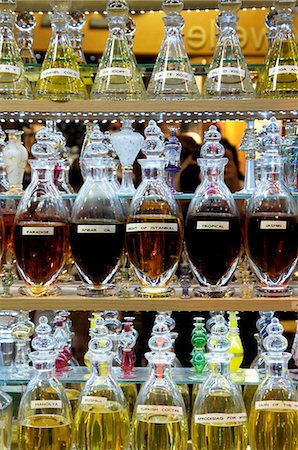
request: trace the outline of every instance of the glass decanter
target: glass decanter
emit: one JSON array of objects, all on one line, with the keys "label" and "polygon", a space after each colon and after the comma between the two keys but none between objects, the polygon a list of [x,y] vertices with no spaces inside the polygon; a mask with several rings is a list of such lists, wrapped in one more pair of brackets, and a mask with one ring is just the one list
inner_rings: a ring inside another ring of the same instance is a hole
[{"label": "glass decanter", "polygon": [[245,173],[244,188],[238,194],[250,194],[254,192],[256,187],[256,176],[255,157],[256,153],[259,149],[259,143],[257,134],[254,128],[254,120],[247,122],[246,129],[240,145],[239,150],[245,152],[245,162],[246,160],[245,169]]},{"label": "glass decanter", "polygon": [[34,368],[33,376],[26,388],[21,400],[18,416],[19,428],[19,445],[22,450],[30,450],[35,447],[41,450],[72,450],[72,443],[71,406],[66,394],[65,390],[60,382],[54,377],[55,365],[55,360],[58,354],[54,349],[55,342],[51,334],[51,328],[46,317],[41,315],[36,331],[36,336],[32,341],[32,346],[34,350],[30,355]]},{"label": "glass decanter", "polygon": [[239,215],[236,204],[230,191],[224,181],[224,168],[229,160],[223,157],[226,149],[220,144],[221,135],[215,126],[211,126],[205,134],[205,142],[201,149],[201,157],[198,162],[202,172],[203,180],[197,189],[189,207],[186,220],[185,237],[186,246],[192,268],[200,284],[194,291],[196,296],[204,296],[219,297],[233,294],[233,289],[226,286],[235,271],[240,254],[241,242],[241,231]]},{"label": "glass decanter", "polygon": [[188,429],[187,420],[187,415],[183,398],[176,384],[172,379],[170,370],[172,363],[175,358],[175,354],[170,351],[172,344],[168,328],[165,323],[159,321],[153,328],[153,335],[149,340],[148,344],[151,351],[145,354],[150,366],[150,374],[148,379],[142,387],[139,393],[135,407],[132,422],[132,450],[185,450],[187,446]]},{"label": "glass decanter", "polygon": [[292,355],[285,352],[288,345],[287,339],[283,335],[283,327],[277,318],[273,318],[271,324],[267,326],[268,334],[264,341],[264,346],[267,351],[264,355],[266,366],[266,377],[258,387],[253,400],[249,423],[249,438],[251,450],[265,450],[272,449],[281,450],[285,449],[290,450],[296,450],[298,447],[298,437],[297,433],[298,421],[298,395],[296,389],[289,376],[288,369],[288,363]]},{"label": "glass decanter", "polygon": [[31,13],[27,11],[23,11],[19,13],[16,19],[16,27],[18,30],[17,37],[18,43],[20,50],[20,55],[22,60],[24,64],[31,65],[37,65],[37,62],[33,48],[33,31],[36,25],[36,21],[35,16]]},{"label": "glass decanter", "polygon": [[[115,287],[109,283],[116,271],[124,249],[124,214],[122,205],[117,195],[112,189],[107,174],[107,169],[109,162],[108,156],[110,148],[106,141],[97,139],[90,144],[87,148],[89,158],[86,173],[87,177],[77,197],[73,207],[70,229],[70,236],[72,252],[76,266],[82,278],[86,284],[78,288],[78,295],[106,295],[114,293]],[[97,257],[104,252],[104,258]]]},{"label": "glass decanter", "polygon": [[277,28],[275,38],[272,47],[269,52],[266,62],[266,66],[261,81],[259,88],[259,96],[264,97],[276,98],[297,97],[298,93],[298,47],[296,41],[294,30],[294,16],[293,12],[295,7],[295,0],[290,0],[286,1],[282,0],[275,1],[275,7],[278,13],[275,18]]},{"label": "glass decanter", "polygon": [[219,7],[221,11],[217,19],[217,26],[220,32],[212,63],[211,63],[203,89],[203,93],[205,97],[214,98],[248,98],[255,97],[255,91],[251,80],[249,71],[244,58],[237,33],[237,26],[238,20],[237,13],[241,7],[242,1],[238,0],[230,2],[225,2],[225,0],[219,0]]},{"label": "glass decanter", "polygon": [[229,351],[233,355],[230,364],[230,368],[231,372],[237,372],[241,365],[243,361],[244,355],[244,351],[239,329],[238,322],[240,319],[237,311],[228,311],[229,318],[228,325],[229,331],[227,336],[230,341],[231,345]]},{"label": "glass decanter", "polygon": [[298,128],[296,123],[286,123],[285,126],[286,136],[283,143],[282,150],[282,154],[287,158],[285,167],[286,169],[286,180],[288,185],[291,190],[298,190]]},{"label": "glass decanter", "polygon": [[13,327],[11,333],[15,341],[15,356],[14,365],[17,377],[28,377],[30,369],[29,364],[29,354],[28,350],[30,347],[30,337],[33,333],[35,328],[34,323],[30,321],[28,317],[28,313],[24,311],[21,311],[18,316],[16,324]]},{"label": "glass decanter", "polygon": [[200,94],[195,79],[194,72],[191,66],[185,47],[183,40],[182,30],[184,26],[184,20],[181,14],[184,7],[184,0],[163,0],[162,5],[163,10],[166,15],[163,19],[165,26],[165,36],[163,40],[159,54],[156,61],[148,88],[148,95],[154,99],[189,99],[198,97]]},{"label": "glass decanter", "polygon": [[259,296],[286,296],[292,294],[292,290],[288,285],[290,277],[296,267],[298,248],[298,235],[297,231],[298,221],[298,214],[297,203],[285,183],[283,174],[284,163],[279,154],[281,146],[281,139],[278,134],[280,128],[274,117],[266,128],[267,135],[262,139],[266,149],[262,159],[262,179],[255,192],[252,196],[246,209],[245,228],[245,248],[252,268],[257,278],[259,284],[256,289]]},{"label": "glass decanter", "polygon": [[56,153],[56,149],[51,145],[51,137],[46,129],[42,128],[36,135],[37,143],[32,146],[32,154],[36,159],[30,161],[32,172],[32,181],[25,191],[17,209],[14,225],[14,248],[17,265],[20,275],[28,286],[19,290],[23,294],[33,296],[53,295],[59,293],[59,289],[53,285],[63,269],[68,249],[67,245],[68,239],[68,214],[66,209],[53,180]]},{"label": "glass decanter", "polygon": [[231,345],[227,335],[228,329],[222,316],[216,316],[216,322],[211,331],[211,335],[208,341],[208,348],[210,352],[205,355],[211,372],[208,378],[201,387],[196,398],[193,409],[192,422],[192,442],[194,450],[246,450],[248,445],[247,426],[247,416],[241,392],[238,387],[230,378],[230,361],[232,356],[228,351]]},{"label": "glass decanter", "polygon": [[9,185],[11,194],[18,194],[22,195],[23,191],[23,180],[26,166],[28,159],[28,153],[26,149],[22,143],[22,136],[24,133],[23,131],[15,130],[9,130],[6,132],[8,135],[8,141],[3,151],[3,159],[6,170]]},{"label": "glass decanter", "polygon": [[0,446],[1,450],[10,450],[11,446],[12,426],[13,406],[13,402],[11,397],[7,393],[0,389]]},{"label": "glass decanter", "polygon": [[87,99],[87,91],[84,83],[82,79],[74,50],[71,45],[68,30],[68,24],[67,13],[70,9],[73,0],[51,0],[50,2],[53,12],[51,16],[52,30],[52,34],[50,42],[42,67],[39,79],[37,83],[36,94],[37,98],[44,98],[56,101],[63,101]]},{"label": "glass decanter", "polygon": [[144,142],[143,136],[139,133],[135,132],[132,126],[133,120],[125,119],[124,118],[121,131],[117,133],[113,133],[110,137],[113,147],[119,157],[122,168],[122,182],[118,193],[121,194],[134,196],[136,190],[133,181],[133,165],[135,160],[143,146]]},{"label": "glass decanter", "polygon": [[148,158],[138,160],[142,168],[143,180],[136,192],[129,207],[126,229],[126,245],[128,256],[138,280],[144,287],[136,289],[142,296],[166,296],[174,291],[167,286],[176,270],[182,250],[183,230],[182,217],[178,205],[163,178],[163,173],[166,161],[161,156],[164,151],[164,145],[161,139],[163,135],[155,121],[151,120],[145,131],[146,140],[142,149]]},{"label": "glass decanter", "polygon": [[121,389],[112,376],[112,363],[113,357],[112,346],[112,342],[108,334],[108,330],[104,325],[103,319],[97,318],[95,322],[96,327],[93,331],[93,337],[89,343],[89,356],[92,366],[92,372],[90,377],[81,393],[78,403],[78,407],[75,419],[74,434],[74,448],[78,450],[129,450],[130,435],[129,416],[127,404]]},{"label": "glass decanter", "polygon": [[0,97],[7,99],[15,99],[19,98],[28,99],[32,98],[32,93],[30,85],[25,75],[25,71],[18,46],[14,36],[13,30],[15,22],[13,12],[16,8],[16,0],[7,1],[5,0],[0,0],[0,34],[1,38],[0,47]]},{"label": "glass decanter", "polygon": [[135,59],[130,46],[126,38],[125,29],[129,9],[125,0],[109,0],[106,7],[109,30],[109,34],[105,50],[101,59],[91,94],[91,98],[118,100],[143,98],[146,92],[143,81],[135,63]]},{"label": "glass decanter", "polygon": [[166,162],[165,171],[166,181],[172,193],[177,193],[175,186],[175,178],[177,174],[180,171],[181,167],[180,161],[182,146],[177,137],[177,131],[180,128],[174,125],[172,126],[168,126],[170,133],[169,141],[165,143],[165,156]]},{"label": "glass decanter", "polygon": [[203,372],[206,365],[205,348],[207,341],[207,332],[204,326],[205,319],[201,317],[194,317],[194,328],[192,332],[191,342],[194,348],[191,353],[192,359],[191,357],[191,362],[193,366],[196,375],[202,375]]}]

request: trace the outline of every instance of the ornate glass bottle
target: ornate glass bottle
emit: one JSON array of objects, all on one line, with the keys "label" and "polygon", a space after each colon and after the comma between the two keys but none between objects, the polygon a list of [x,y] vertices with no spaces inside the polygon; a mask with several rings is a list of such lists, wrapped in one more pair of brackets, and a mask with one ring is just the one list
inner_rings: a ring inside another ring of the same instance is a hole
[{"label": "ornate glass bottle", "polygon": [[288,343],[286,338],[282,334],[284,329],[277,318],[273,318],[271,324],[267,326],[268,334],[264,341],[264,345],[267,351],[264,355],[267,373],[265,378],[258,387],[253,400],[249,423],[249,437],[250,445],[252,450],[282,449],[295,450],[298,448],[298,438],[297,434],[298,420],[298,396],[295,387],[289,377],[287,365],[291,357],[291,353],[285,353]]},{"label": "ornate glass bottle", "polygon": [[162,132],[152,119],[145,131],[146,140],[142,151],[147,155],[147,159],[138,160],[142,167],[143,179],[132,200],[129,210],[126,228],[126,246],[129,258],[137,277],[143,288],[138,291],[145,296],[156,296],[168,295],[172,290],[166,287],[174,274],[177,267],[182,249],[183,229],[181,214],[178,205],[162,177],[165,164],[165,160],[159,156],[164,152],[164,145],[161,140]]},{"label": "ornate glass bottle", "polygon": [[184,25],[184,20],[181,14],[184,6],[183,0],[163,0],[162,7],[166,15],[163,20],[165,24],[165,35],[158,57],[156,61],[148,88],[148,93],[151,98],[156,99],[191,99],[199,96],[199,92],[196,83],[194,73],[189,60],[182,37],[182,29]]},{"label": "ornate glass bottle", "polygon": [[285,123],[286,136],[283,143],[282,150],[283,156],[287,157],[285,166],[286,170],[285,176],[288,185],[291,190],[298,190],[298,128],[296,123]]},{"label": "ornate glass bottle", "polygon": [[257,134],[254,128],[254,121],[247,121],[247,126],[242,140],[240,145],[239,150],[245,152],[245,161],[246,159],[245,173],[244,188],[238,193],[245,194],[250,194],[254,192],[256,187],[256,178],[255,155],[259,148],[259,143]]},{"label": "ornate glass bottle", "polygon": [[22,142],[21,138],[24,133],[18,130],[7,130],[8,137],[8,141],[3,151],[3,159],[6,170],[11,195],[12,194],[23,194],[23,179],[28,158],[28,153]]},{"label": "ornate glass bottle", "polygon": [[211,335],[208,341],[208,347],[210,351],[206,356],[211,372],[208,378],[199,390],[193,409],[192,424],[192,442],[194,450],[214,450],[215,448],[219,450],[246,450],[248,445],[247,426],[247,417],[244,404],[241,393],[236,384],[230,379],[230,362],[232,355],[228,353],[230,346],[230,342],[227,336],[228,329],[222,316],[216,316],[216,322],[211,331]]},{"label": "ornate glass bottle", "polygon": [[207,332],[204,326],[204,318],[200,317],[194,317],[194,328],[192,332],[191,342],[194,347],[191,353],[192,359],[191,357],[191,362],[194,367],[195,373],[197,375],[202,375],[203,372],[206,365],[205,348],[207,341]]},{"label": "ornate glass bottle", "polygon": [[232,355],[230,366],[231,372],[237,372],[241,365],[243,360],[244,354],[243,346],[240,335],[239,330],[238,323],[239,319],[238,312],[233,311],[229,311],[229,321],[228,325],[229,327],[229,331],[227,336],[230,341],[231,345],[229,351]]},{"label": "ornate glass bottle", "polygon": [[168,126],[170,133],[169,141],[165,143],[165,155],[166,163],[165,170],[166,180],[169,187],[172,193],[176,193],[175,184],[175,175],[179,172],[181,168],[180,161],[182,146],[178,139],[176,135],[178,127],[173,125],[174,126]]},{"label": "ornate glass bottle", "polygon": [[230,191],[224,182],[224,168],[228,161],[227,158],[222,158],[225,152],[224,148],[219,142],[221,136],[216,127],[212,125],[205,134],[205,143],[201,148],[201,157],[198,161],[203,175],[203,181],[199,186],[189,207],[186,221],[185,238],[186,246],[192,268],[200,283],[200,288],[195,290],[195,294],[199,296],[209,296],[218,297],[223,296],[228,292],[233,293],[233,289],[225,287],[234,272],[240,255],[241,239],[240,219],[237,210],[236,204]]}]

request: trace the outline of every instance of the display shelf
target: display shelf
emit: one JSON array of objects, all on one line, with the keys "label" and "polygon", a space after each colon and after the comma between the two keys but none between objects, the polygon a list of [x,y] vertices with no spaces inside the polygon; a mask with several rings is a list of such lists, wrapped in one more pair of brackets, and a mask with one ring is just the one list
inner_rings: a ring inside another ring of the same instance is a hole
[{"label": "display shelf", "polygon": [[124,117],[130,117],[139,120],[145,120],[152,119],[170,121],[188,120],[197,121],[231,120],[266,119],[273,115],[280,119],[298,120],[298,106],[297,99],[223,99],[219,100],[209,99],[200,99],[184,101],[147,100],[120,101],[112,100],[88,100],[60,103],[47,100],[0,100],[0,119],[31,119],[36,120],[40,119],[83,120],[93,121],[118,119]]}]

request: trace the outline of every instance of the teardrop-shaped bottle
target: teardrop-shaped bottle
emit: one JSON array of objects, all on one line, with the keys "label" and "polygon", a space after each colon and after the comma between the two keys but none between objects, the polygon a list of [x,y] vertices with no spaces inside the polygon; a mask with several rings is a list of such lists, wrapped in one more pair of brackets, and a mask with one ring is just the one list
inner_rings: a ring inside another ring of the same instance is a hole
[{"label": "teardrop-shaped bottle", "polygon": [[298,395],[294,385],[290,379],[287,366],[292,354],[285,352],[288,345],[287,339],[283,335],[283,328],[278,319],[273,317],[271,324],[267,326],[268,334],[264,341],[264,345],[267,351],[264,355],[266,366],[266,376],[259,386],[253,400],[249,423],[249,437],[250,445],[252,450],[266,450],[270,449],[281,450],[285,449],[290,450],[296,450],[298,447],[298,437],[297,433],[298,421]]},{"label": "teardrop-shaped bottle", "polygon": [[236,268],[240,253],[241,243],[241,232],[239,215],[236,204],[230,191],[224,181],[224,168],[228,161],[227,158],[222,158],[225,152],[224,148],[219,142],[221,136],[216,127],[212,125],[205,134],[205,143],[201,148],[201,157],[198,161],[203,175],[203,179],[197,190],[193,199],[190,204],[186,220],[185,241],[192,268],[200,283],[200,287],[194,291],[197,296],[207,296],[219,297],[224,295],[228,292],[233,293],[232,289],[226,287]]}]

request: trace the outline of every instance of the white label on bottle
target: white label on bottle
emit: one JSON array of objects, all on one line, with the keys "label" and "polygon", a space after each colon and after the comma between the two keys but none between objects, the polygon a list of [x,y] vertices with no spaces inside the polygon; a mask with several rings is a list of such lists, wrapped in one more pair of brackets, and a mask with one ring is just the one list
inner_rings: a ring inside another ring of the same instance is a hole
[{"label": "white label on bottle", "polygon": [[207,76],[207,78],[217,78],[217,77],[226,75],[227,76],[238,76],[242,78],[246,77],[245,76],[245,70],[235,67],[221,67],[216,69],[210,70]]},{"label": "white label on bottle", "polygon": [[55,76],[62,76],[69,77],[73,78],[80,79],[80,73],[77,71],[71,69],[63,68],[55,68],[51,69],[48,69],[41,72],[40,78],[42,79]]},{"label": "white label on bottle", "polygon": [[168,223],[157,222],[153,223],[131,223],[126,225],[126,232],[143,232],[152,231],[157,232],[161,231],[168,232],[177,232],[178,230],[178,224],[176,223]]},{"label": "white label on bottle", "polygon": [[162,71],[155,74],[154,80],[157,81],[168,79],[178,79],[191,82],[193,80],[193,76],[187,72],[171,70],[169,71],[164,70],[166,71]]},{"label": "white label on bottle", "polygon": [[245,413],[212,413],[208,413],[210,414],[205,414],[195,415],[195,423],[204,424],[210,424],[208,423],[216,424],[220,424],[224,425],[233,423],[237,424],[239,423],[243,423],[247,421],[247,414]]},{"label": "white label on bottle", "polygon": [[298,411],[298,402],[292,401],[281,401],[269,400],[267,401],[257,401],[255,405],[255,409],[258,410],[269,410],[288,411]]},{"label": "white label on bottle", "polygon": [[287,221],[281,220],[261,220],[260,225],[260,229],[263,230],[286,230],[287,228]]},{"label": "white label on bottle", "polygon": [[21,69],[17,66],[15,66],[7,64],[0,64],[0,73],[7,73],[11,74],[20,75],[21,71]]},{"label": "white label on bottle", "polygon": [[22,230],[22,235],[25,236],[53,236],[54,234],[54,227],[23,227]]},{"label": "white label on bottle", "polygon": [[77,233],[80,234],[115,234],[116,232],[116,226],[114,225],[78,225],[77,228]]},{"label": "white label on bottle", "polygon": [[88,406],[97,405],[106,405],[108,402],[107,398],[103,397],[91,396],[83,396],[82,399],[82,405],[90,405]]},{"label": "white label on bottle", "polygon": [[62,407],[62,401],[60,400],[37,400],[35,401],[31,401],[31,409],[61,409]]},{"label": "white label on bottle", "polygon": [[195,229],[205,231],[203,230],[214,231],[229,231],[230,227],[230,222],[228,221],[197,221],[197,225]]},{"label": "white label on bottle", "polygon": [[273,67],[269,69],[269,76],[272,76],[282,74],[298,74],[298,66],[288,65],[283,65],[281,66]]},{"label": "white label on bottle", "polygon": [[144,414],[149,413],[161,415],[165,415],[172,414],[181,417],[183,416],[183,408],[181,407],[172,406],[160,405],[138,405],[137,409],[137,413]]},{"label": "white label on bottle", "polygon": [[108,67],[110,68],[105,68],[100,70],[99,75],[99,77],[103,77],[112,75],[116,75],[120,76],[129,77],[131,76],[131,72],[130,69],[118,67]]}]

